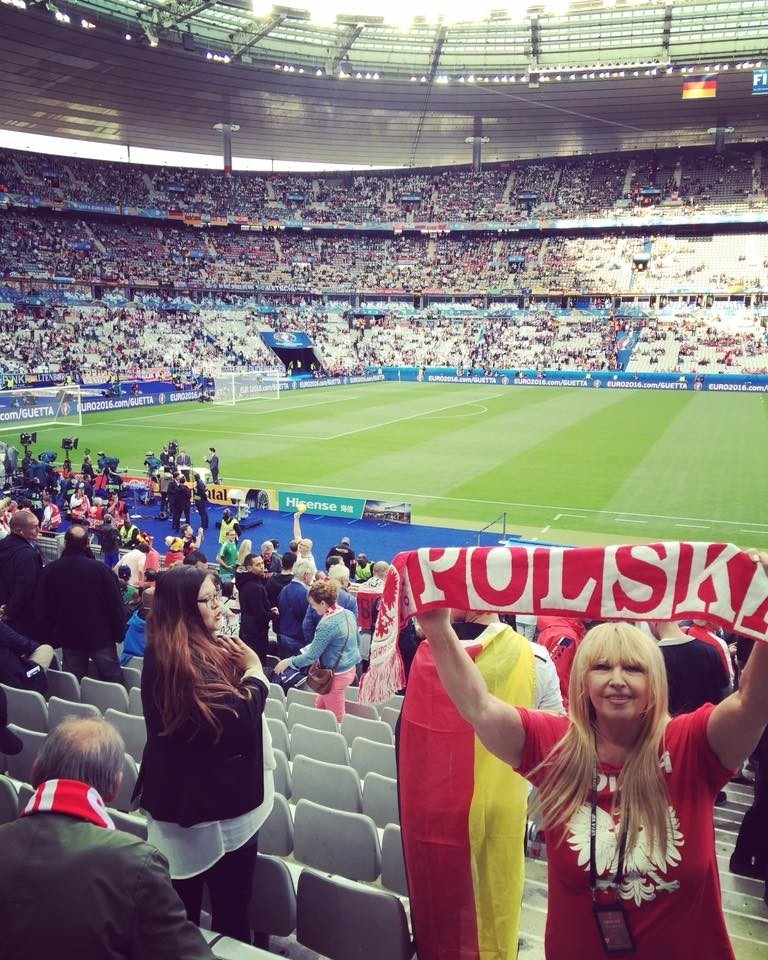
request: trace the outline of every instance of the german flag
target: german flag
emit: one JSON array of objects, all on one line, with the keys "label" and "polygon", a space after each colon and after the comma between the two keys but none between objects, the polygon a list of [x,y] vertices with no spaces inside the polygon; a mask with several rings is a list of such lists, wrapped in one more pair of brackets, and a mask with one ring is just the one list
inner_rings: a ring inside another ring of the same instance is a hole
[{"label": "german flag", "polygon": [[682,92],[682,99],[687,100],[715,98],[717,94],[717,77],[704,76],[683,81]]},{"label": "german flag", "polygon": [[[414,932],[419,960],[513,960],[517,957],[519,925],[524,878],[524,844],[528,785],[512,768],[488,752],[456,710],[441,685],[427,641],[419,646],[410,671],[398,733],[398,773],[401,825]],[[464,644],[483,675],[492,694],[511,704],[532,707],[535,693],[535,668],[531,644],[502,623],[488,625],[478,638]]]}]

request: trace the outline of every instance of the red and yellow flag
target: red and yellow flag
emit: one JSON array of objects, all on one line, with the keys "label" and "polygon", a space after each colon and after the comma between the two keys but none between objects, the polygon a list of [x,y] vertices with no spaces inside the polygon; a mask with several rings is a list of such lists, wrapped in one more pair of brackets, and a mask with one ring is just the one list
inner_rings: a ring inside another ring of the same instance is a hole
[{"label": "red and yellow flag", "polygon": [[717,81],[716,77],[698,77],[683,81],[682,92],[682,99],[686,100],[693,99],[700,99],[715,98],[717,94]]},{"label": "red and yellow flag", "polygon": [[[528,788],[524,779],[486,750],[468,723],[461,718],[442,687],[426,641],[420,645],[410,671],[400,723],[398,753],[401,824],[414,932],[420,960],[513,960],[517,957],[519,924],[524,878],[524,845]],[[465,644],[494,695],[509,703],[527,707],[534,706],[535,670],[532,645],[504,624],[490,624],[478,639]]]}]

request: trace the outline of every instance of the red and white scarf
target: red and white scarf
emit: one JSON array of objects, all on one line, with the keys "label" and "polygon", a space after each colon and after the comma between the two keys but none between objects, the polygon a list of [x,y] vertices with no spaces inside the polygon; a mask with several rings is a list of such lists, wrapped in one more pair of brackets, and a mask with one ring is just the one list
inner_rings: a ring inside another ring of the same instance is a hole
[{"label": "red and white scarf", "polygon": [[386,700],[404,685],[404,672],[397,645],[398,633],[411,617],[423,611],[449,607],[464,610],[543,615],[564,615],[587,620],[673,621],[692,618],[735,630],[739,634],[768,643],[768,574],[746,553],[733,545],[689,542],[666,542],[657,544],[575,548],[530,546],[426,549],[397,554],[387,575],[371,648],[370,669],[361,680],[360,702],[373,703]]},{"label": "red and white scarf", "polygon": [[83,782],[66,779],[52,779],[39,784],[20,816],[28,816],[41,813],[52,813],[66,815],[108,829],[117,829],[114,824],[99,793],[94,788]]}]

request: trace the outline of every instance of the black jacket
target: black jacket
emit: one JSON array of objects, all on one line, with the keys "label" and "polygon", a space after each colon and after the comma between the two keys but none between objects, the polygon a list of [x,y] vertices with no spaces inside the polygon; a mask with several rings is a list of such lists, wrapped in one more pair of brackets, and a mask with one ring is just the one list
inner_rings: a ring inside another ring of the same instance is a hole
[{"label": "black jacket", "polygon": [[54,646],[88,652],[122,642],[125,629],[125,615],[117,577],[106,565],[94,559],[64,551],[61,558],[47,565],[41,577],[41,606],[49,640]]},{"label": "black jacket", "polygon": [[34,639],[38,637],[39,627],[37,593],[43,565],[41,554],[35,545],[18,534],[11,534],[0,541],[0,605],[5,604],[5,622],[17,632]]},{"label": "black jacket", "polygon": [[252,677],[245,681],[252,691],[250,700],[233,699],[230,704],[237,712],[221,711],[217,714],[224,727],[219,741],[215,743],[215,731],[209,725],[199,726],[190,722],[169,736],[160,736],[164,724],[155,697],[154,688],[158,676],[156,659],[150,645],[145,655],[141,688],[143,709],[147,730],[147,743],[144,751],[139,780],[134,795],[140,797],[140,806],[155,818],[187,827],[198,823],[234,818],[256,808],[264,801],[262,717],[268,690],[262,681]]},{"label": "black jacket", "polygon": [[[47,690],[47,685],[44,671],[39,670],[30,677],[26,673],[31,666],[22,661],[21,657],[28,657],[33,651],[36,645],[28,638],[18,633],[4,623],[0,621],[0,682],[12,687],[23,689],[28,689],[43,693]],[[34,669],[33,663],[30,669]]]},{"label": "black jacket", "polygon": [[254,637],[267,629],[272,616],[270,604],[266,585],[269,581],[254,573],[238,573],[236,579],[241,613],[240,634],[243,639]]}]

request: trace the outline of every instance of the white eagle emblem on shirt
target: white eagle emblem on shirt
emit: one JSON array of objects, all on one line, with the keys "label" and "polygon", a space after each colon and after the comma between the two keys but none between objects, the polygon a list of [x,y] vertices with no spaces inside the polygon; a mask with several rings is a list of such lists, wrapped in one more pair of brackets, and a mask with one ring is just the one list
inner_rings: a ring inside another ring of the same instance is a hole
[{"label": "white eagle emblem on shirt", "polygon": [[[619,890],[620,899],[633,901],[638,907],[642,902],[654,900],[659,891],[673,892],[679,888],[679,881],[670,881],[664,878],[669,869],[678,866],[681,860],[680,848],[685,844],[675,809],[669,805],[669,828],[666,849],[662,850],[658,844],[651,850],[645,830],[641,828],[636,846],[626,853],[622,881]],[[618,826],[609,813],[597,807],[596,854],[597,889],[610,887],[618,867]],[[588,871],[590,858],[590,829],[591,811],[589,805],[584,804],[569,823],[567,839],[568,845],[576,852],[578,864]]]}]

